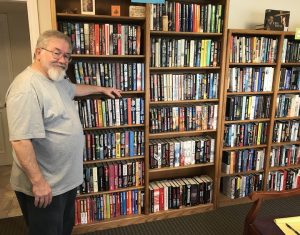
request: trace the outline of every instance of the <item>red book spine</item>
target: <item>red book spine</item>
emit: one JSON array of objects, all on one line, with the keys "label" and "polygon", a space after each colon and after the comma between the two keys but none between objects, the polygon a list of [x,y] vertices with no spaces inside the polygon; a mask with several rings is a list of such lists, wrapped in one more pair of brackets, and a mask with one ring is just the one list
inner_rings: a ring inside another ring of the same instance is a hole
[{"label": "red book spine", "polygon": [[114,190],[115,188],[115,179],[114,181],[115,176],[114,172],[115,172],[114,166],[113,164],[109,164],[109,190]]}]

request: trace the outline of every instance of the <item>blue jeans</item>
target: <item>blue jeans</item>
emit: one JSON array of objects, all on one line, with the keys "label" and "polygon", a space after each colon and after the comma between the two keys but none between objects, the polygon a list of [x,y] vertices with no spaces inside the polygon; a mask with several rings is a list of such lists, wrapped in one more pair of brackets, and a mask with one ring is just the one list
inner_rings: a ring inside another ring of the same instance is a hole
[{"label": "blue jeans", "polygon": [[75,216],[75,201],[77,189],[75,188],[63,194],[53,197],[51,204],[44,208],[39,208],[34,206],[34,197],[25,194],[20,192],[15,192],[20,206],[27,225],[29,230],[29,235],[71,235],[74,224]]}]

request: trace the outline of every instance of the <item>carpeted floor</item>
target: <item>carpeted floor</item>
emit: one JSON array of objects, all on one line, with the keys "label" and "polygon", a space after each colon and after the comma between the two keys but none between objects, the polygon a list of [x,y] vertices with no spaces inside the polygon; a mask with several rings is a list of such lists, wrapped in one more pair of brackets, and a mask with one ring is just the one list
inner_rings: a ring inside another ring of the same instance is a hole
[{"label": "carpeted floor", "polygon": [[[251,206],[251,204],[242,204],[233,206],[220,208],[215,211],[197,214],[152,222],[112,229],[90,233],[86,233],[86,235],[122,235],[126,234],[131,235],[141,235],[139,234],[148,235],[156,234],[165,235],[163,234],[182,235],[186,234],[189,235],[242,235],[244,220],[247,213]],[[260,216],[279,215],[284,215],[287,213],[291,215],[300,215],[300,196],[295,197],[291,197],[287,199],[279,199],[266,201],[263,205]],[[22,217],[17,217],[9,219],[4,219],[0,220],[0,235],[19,235],[26,234],[26,229],[24,221]]]}]

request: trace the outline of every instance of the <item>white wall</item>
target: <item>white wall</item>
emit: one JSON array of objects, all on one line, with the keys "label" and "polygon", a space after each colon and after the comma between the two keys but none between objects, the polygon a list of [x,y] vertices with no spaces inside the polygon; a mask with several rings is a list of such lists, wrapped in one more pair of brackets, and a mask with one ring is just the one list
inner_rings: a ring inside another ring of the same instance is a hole
[{"label": "white wall", "polygon": [[228,28],[235,29],[252,29],[255,25],[264,23],[264,19],[265,9],[284,10],[290,11],[289,31],[294,31],[296,27],[300,28],[300,0],[252,0],[248,1],[244,0],[230,0],[229,16],[228,20]]}]

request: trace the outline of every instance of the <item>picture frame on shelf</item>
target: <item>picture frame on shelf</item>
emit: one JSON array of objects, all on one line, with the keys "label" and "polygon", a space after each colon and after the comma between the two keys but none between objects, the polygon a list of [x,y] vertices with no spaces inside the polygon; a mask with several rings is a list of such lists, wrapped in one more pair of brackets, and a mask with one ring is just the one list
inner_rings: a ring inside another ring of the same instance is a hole
[{"label": "picture frame on shelf", "polygon": [[94,15],[95,15],[95,0],[81,0],[81,14]]}]

